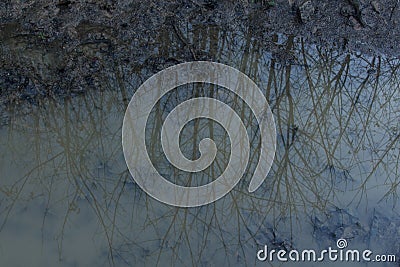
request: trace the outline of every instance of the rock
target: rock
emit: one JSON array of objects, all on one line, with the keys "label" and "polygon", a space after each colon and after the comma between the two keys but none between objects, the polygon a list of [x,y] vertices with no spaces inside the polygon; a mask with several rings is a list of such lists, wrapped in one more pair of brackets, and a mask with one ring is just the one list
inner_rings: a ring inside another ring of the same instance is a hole
[{"label": "rock", "polygon": [[311,20],[313,15],[315,11],[314,5],[313,5],[311,0],[308,0],[300,4],[299,8],[300,18],[303,23],[306,23]]},{"label": "rock", "polygon": [[350,15],[349,20],[352,26],[355,30],[360,30],[362,29],[362,25],[360,23],[355,17],[351,16]]},{"label": "rock", "polygon": [[371,4],[375,12],[380,13],[382,9],[380,3],[377,1],[371,1]]},{"label": "rock", "polygon": [[353,15],[356,20],[358,20],[358,21],[361,26],[361,27],[366,25],[365,24],[362,15],[362,11],[361,4],[360,0],[348,0],[349,4],[355,9],[355,13]]},{"label": "rock", "polygon": [[368,234],[368,228],[360,222],[359,218],[354,215],[351,211],[337,208],[336,209],[328,210],[323,216],[322,214],[312,217],[312,222],[314,226],[314,236],[319,244],[323,247],[333,243],[338,240],[336,239],[343,238],[353,240],[363,241]]}]

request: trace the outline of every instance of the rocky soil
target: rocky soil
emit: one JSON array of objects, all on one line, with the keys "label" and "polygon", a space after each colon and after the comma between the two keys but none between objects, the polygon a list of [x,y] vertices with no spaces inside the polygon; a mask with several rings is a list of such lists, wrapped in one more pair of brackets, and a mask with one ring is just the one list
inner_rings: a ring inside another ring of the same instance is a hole
[{"label": "rocky soil", "polygon": [[[288,0],[262,1],[254,3],[243,0],[216,0],[132,1],[90,0],[81,1],[71,0],[33,0],[21,1],[10,0],[0,2],[0,104],[15,103],[24,98],[32,102],[43,96],[65,96],[79,94],[92,87],[97,89],[102,83],[102,79],[122,64],[128,65],[133,70],[142,69],[147,63],[155,73],[168,59],[154,58],[154,52],[160,45],[158,38],[161,31],[176,31],[177,26],[187,23],[208,26],[212,25],[228,31],[240,29],[247,31],[255,38],[264,39],[268,34],[279,33],[303,37],[305,41],[338,50],[396,57],[400,54],[400,5],[397,0]],[[216,60],[213,55],[203,56],[191,44],[186,44],[184,51],[179,51],[181,61],[199,59]],[[188,42],[181,35],[180,42]]]}]

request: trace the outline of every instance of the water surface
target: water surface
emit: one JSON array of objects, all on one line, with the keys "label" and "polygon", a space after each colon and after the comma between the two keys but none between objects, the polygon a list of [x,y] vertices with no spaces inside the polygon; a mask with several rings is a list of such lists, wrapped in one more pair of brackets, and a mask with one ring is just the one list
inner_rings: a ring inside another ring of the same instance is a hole
[{"label": "water surface", "polygon": [[[368,248],[377,253],[396,254],[400,259],[400,221],[398,191],[399,179],[400,119],[399,60],[382,56],[370,56],[307,44],[303,39],[279,34],[266,34],[261,36],[246,29],[224,30],[214,26],[178,25],[174,31],[160,31],[150,50],[146,50],[137,60],[108,66],[108,74],[100,84],[84,88],[85,93],[61,97],[41,98],[29,103],[15,103],[3,109],[4,122],[0,129],[0,170],[0,263],[5,266],[105,266],[237,266],[270,265],[257,261],[256,254],[265,244],[276,249],[323,249],[329,246],[336,247],[337,238],[346,238],[351,248]],[[183,86],[164,96],[154,109],[147,126],[146,144],[154,165],[167,178],[179,184],[201,185],[209,182],[224,170],[230,155],[229,138],[220,125],[204,119],[195,120],[184,128],[181,137],[181,149],[188,158],[198,158],[198,142],[205,137],[212,137],[218,145],[217,160],[202,173],[189,175],[172,167],[163,155],[159,137],[163,120],[176,105],[190,98],[204,96],[214,97],[232,106],[244,121],[251,139],[251,159],[245,176],[233,191],[217,202],[198,208],[177,208],[162,204],[148,196],[135,184],[126,167],[121,147],[121,130],[124,113],[129,100],[142,82],[161,69],[187,60],[209,60],[223,63],[241,70],[256,82],[270,103],[277,127],[277,153],[272,169],[262,187],[252,194],[248,193],[247,188],[258,159],[259,137],[254,117],[245,103],[223,88],[201,84]],[[88,45],[83,52],[102,60],[100,49]],[[308,263],[304,266],[316,266],[320,263]],[[270,266],[281,266],[276,261]],[[365,266],[364,262],[353,266]],[[398,266],[397,262],[386,266]]]}]

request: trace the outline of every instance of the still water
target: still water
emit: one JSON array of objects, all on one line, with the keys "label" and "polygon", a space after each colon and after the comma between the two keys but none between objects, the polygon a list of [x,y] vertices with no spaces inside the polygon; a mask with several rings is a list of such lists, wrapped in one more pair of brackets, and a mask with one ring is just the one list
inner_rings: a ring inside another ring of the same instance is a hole
[{"label": "still water", "polygon": [[[0,132],[0,266],[282,266],[279,262],[261,262],[257,260],[257,251],[267,245],[272,249],[312,249],[321,250],[330,246],[336,248],[336,240],[345,238],[350,249],[370,249],[375,253],[400,255],[399,169],[400,131],[400,63],[399,59],[342,52],[336,49],[307,44],[303,39],[277,34],[256,36],[240,29],[230,30],[185,24],[178,27],[173,32],[161,31],[151,51],[134,61],[111,67],[102,85],[75,96],[43,99],[34,103],[7,106]],[[245,176],[229,194],[216,202],[199,208],[177,208],[163,204],[146,195],[135,183],[129,173],[122,153],[121,132],[125,110],[136,89],[150,76],[163,68],[185,61],[199,59],[220,62],[241,70],[257,83],[268,100],[275,119],[277,134],[277,150],[272,169],[263,185],[254,194],[247,191],[259,154],[260,139],[255,118],[242,100],[223,88],[204,84],[183,85],[162,98],[153,110],[147,125],[146,145],[154,165],[166,178],[175,183],[194,186],[208,183],[224,171],[230,156],[229,136],[220,125],[206,119],[198,119],[187,124],[181,134],[180,143],[183,154],[189,158],[198,158],[198,142],[205,137],[213,138],[218,148],[217,157],[211,166],[202,172],[188,175],[170,165],[163,154],[160,139],[161,126],[165,118],[176,105],[190,98],[204,96],[216,98],[230,105],[241,117],[247,128],[251,144],[250,160]],[[325,262],[325,266],[366,266],[366,263],[339,263]],[[94,54],[101,60],[101,52],[90,46],[86,52]],[[367,266],[399,266],[396,262]],[[318,266],[322,263],[314,262],[303,266]],[[299,266],[299,263],[287,263],[286,266]]]}]

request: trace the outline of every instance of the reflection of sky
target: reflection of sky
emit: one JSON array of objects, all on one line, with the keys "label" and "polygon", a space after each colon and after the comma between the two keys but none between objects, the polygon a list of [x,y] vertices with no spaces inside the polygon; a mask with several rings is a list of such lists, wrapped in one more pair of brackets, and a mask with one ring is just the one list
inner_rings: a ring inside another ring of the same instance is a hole
[{"label": "reflection of sky", "polygon": [[[216,203],[197,209],[178,209],[163,205],[146,196],[129,178],[122,154],[120,129],[125,106],[120,99],[119,91],[90,92],[85,96],[73,98],[62,105],[48,104],[29,115],[15,117],[9,126],[0,129],[1,207],[1,223],[6,220],[0,235],[0,261],[2,266],[78,266],[107,265],[113,261],[117,265],[222,265],[254,265],[256,261],[255,253],[266,242],[277,248],[299,247],[320,249],[335,242],[329,231],[351,237],[350,247],[381,246],[390,253],[399,253],[399,247],[391,245],[398,240],[399,216],[393,206],[399,201],[391,195],[378,203],[393,184],[398,183],[398,167],[399,143],[395,138],[399,133],[400,103],[397,62],[381,58],[367,58],[352,56],[346,64],[346,56],[306,46],[307,65],[303,63],[299,40],[294,40],[294,46],[286,51],[287,40],[280,40],[281,47],[273,53],[264,53],[261,48],[250,48],[243,54],[241,48],[224,50],[222,57],[228,64],[241,69],[268,91],[278,128],[278,148],[276,161],[265,185],[253,195],[247,195],[245,186],[240,185],[231,193]],[[285,55],[294,52],[298,64],[291,67],[285,63]],[[247,41],[242,36],[235,36],[237,44],[245,46]],[[362,181],[369,177],[365,192],[358,189]],[[342,68],[342,77],[334,80]],[[392,232],[380,232],[382,227]],[[308,73],[313,85],[306,79]],[[298,128],[293,138],[294,126]],[[134,81],[135,88],[141,82]],[[369,69],[371,78],[366,78]]]}]

